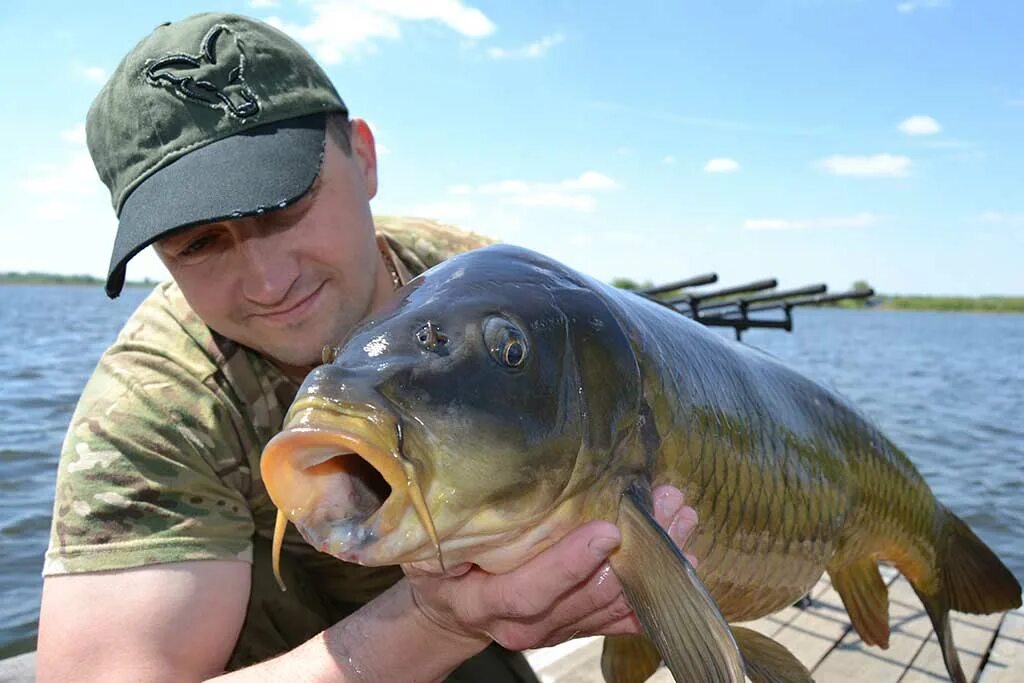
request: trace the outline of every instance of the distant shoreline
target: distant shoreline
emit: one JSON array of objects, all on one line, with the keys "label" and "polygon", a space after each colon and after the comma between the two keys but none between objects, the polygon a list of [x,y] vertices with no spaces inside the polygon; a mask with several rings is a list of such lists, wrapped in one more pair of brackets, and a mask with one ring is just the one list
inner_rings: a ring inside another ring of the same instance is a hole
[{"label": "distant shoreline", "polygon": [[[828,307],[864,310],[892,310],[958,312],[1010,313],[1020,314],[1024,313],[1024,296],[984,296],[978,297],[956,296],[900,295],[883,295],[874,296],[867,304],[860,301],[843,301]],[[98,277],[86,275],[64,275],[41,273],[24,273],[6,272],[0,274],[0,285],[49,285],[102,286],[106,283]],[[147,279],[140,281],[126,281],[125,287],[155,287],[160,281]]]},{"label": "distant shoreline", "polygon": [[1024,297],[1002,296],[962,297],[955,296],[897,295],[879,295],[872,298],[871,303],[867,304],[857,301],[844,301],[832,307],[863,310],[912,311],[986,313],[1003,313],[1020,314],[1024,313]]},{"label": "distant shoreline", "polygon": [[[5,272],[0,274],[0,285],[59,285],[82,286],[103,286],[106,282],[98,277],[87,275],[65,275],[29,272],[30,273]],[[148,279],[140,281],[125,281],[125,287],[155,287],[160,281]]]}]

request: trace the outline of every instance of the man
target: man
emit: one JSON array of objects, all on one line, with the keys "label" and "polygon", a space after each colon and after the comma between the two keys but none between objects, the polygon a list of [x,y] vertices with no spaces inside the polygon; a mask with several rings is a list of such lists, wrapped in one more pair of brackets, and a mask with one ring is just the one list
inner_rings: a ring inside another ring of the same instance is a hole
[{"label": "man", "polygon": [[[87,125],[89,149],[120,218],[106,288],[110,297],[119,295],[129,258],[152,243],[174,279],[150,294],[97,365],[69,427],[61,459],[40,621],[38,668],[40,680],[201,680],[227,670],[240,680],[441,680],[513,681],[535,680],[523,658],[491,643],[517,650],[593,633],[632,633],[638,627],[605,560],[621,539],[615,526],[601,521],[585,525],[514,572],[494,576],[463,566],[443,578],[352,566],[317,552],[291,532],[285,544],[288,593],[279,592],[270,575],[269,544],[275,510],[259,477],[259,452],[277,430],[303,376],[318,362],[322,348],[381,306],[405,279],[454,251],[483,244],[479,238],[428,224],[398,224],[391,238],[377,237],[368,202],[377,192],[374,138],[364,121],[348,119],[347,110],[324,73],[297,44],[270,27],[238,16],[207,14],[159,27],[126,56],[90,109]],[[655,491],[657,518],[681,545],[695,520],[676,489]]]}]

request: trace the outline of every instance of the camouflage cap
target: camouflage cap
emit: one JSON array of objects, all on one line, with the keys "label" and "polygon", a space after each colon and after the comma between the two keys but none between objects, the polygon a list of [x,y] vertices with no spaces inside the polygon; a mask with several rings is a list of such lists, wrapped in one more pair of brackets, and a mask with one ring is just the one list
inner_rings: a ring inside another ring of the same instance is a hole
[{"label": "camouflage cap", "polygon": [[112,299],[122,291],[127,261],[152,242],[174,230],[205,222],[247,216],[286,205],[305,194],[318,175],[323,151],[326,112],[348,110],[325,73],[301,45],[268,24],[235,15],[210,12],[159,26],[123,59],[90,108],[86,126],[88,147],[99,175],[108,188],[119,220],[105,290]]}]

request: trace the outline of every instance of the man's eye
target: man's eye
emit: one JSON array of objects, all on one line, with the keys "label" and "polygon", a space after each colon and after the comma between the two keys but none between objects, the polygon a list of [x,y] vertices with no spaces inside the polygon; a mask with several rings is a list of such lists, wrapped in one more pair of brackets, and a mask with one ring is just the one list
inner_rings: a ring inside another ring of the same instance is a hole
[{"label": "man's eye", "polygon": [[214,237],[210,235],[204,235],[192,241],[179,252],[179,257],[188,257],[198,255],[214,241]]}]

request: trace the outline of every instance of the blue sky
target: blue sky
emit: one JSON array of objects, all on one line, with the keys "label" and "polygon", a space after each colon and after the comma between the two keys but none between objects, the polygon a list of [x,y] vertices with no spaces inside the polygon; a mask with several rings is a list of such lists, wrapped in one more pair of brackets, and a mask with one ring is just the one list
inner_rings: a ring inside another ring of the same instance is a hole
[{"label": "blue sky", "polygon": [[[615,3],[558,1],[478,2],[467,0],[246,1],[213,3],[23,2],[0,2],[0,61],[4,85],[1,110],[0,198],[6,211],[0,231],[0,269],[105,274],[116,219],[85,152],[83,124],[91,99],[125,52],[159,23],[215,8],[272,20],[320,58],[354,115],[368,119],[380,144],[381,189],[373,211],[434,217],[547,253],[596,276],[663,281],[710,270],[733,282],[776,274],[784,287],[824,280],[835,290],[862,278],[886,293],[1024,294],[1024,9],[1024,2],[973,0],[744,0]],[[130,264],[129,278],[164,275],[156,257],[147,253]]]}]

